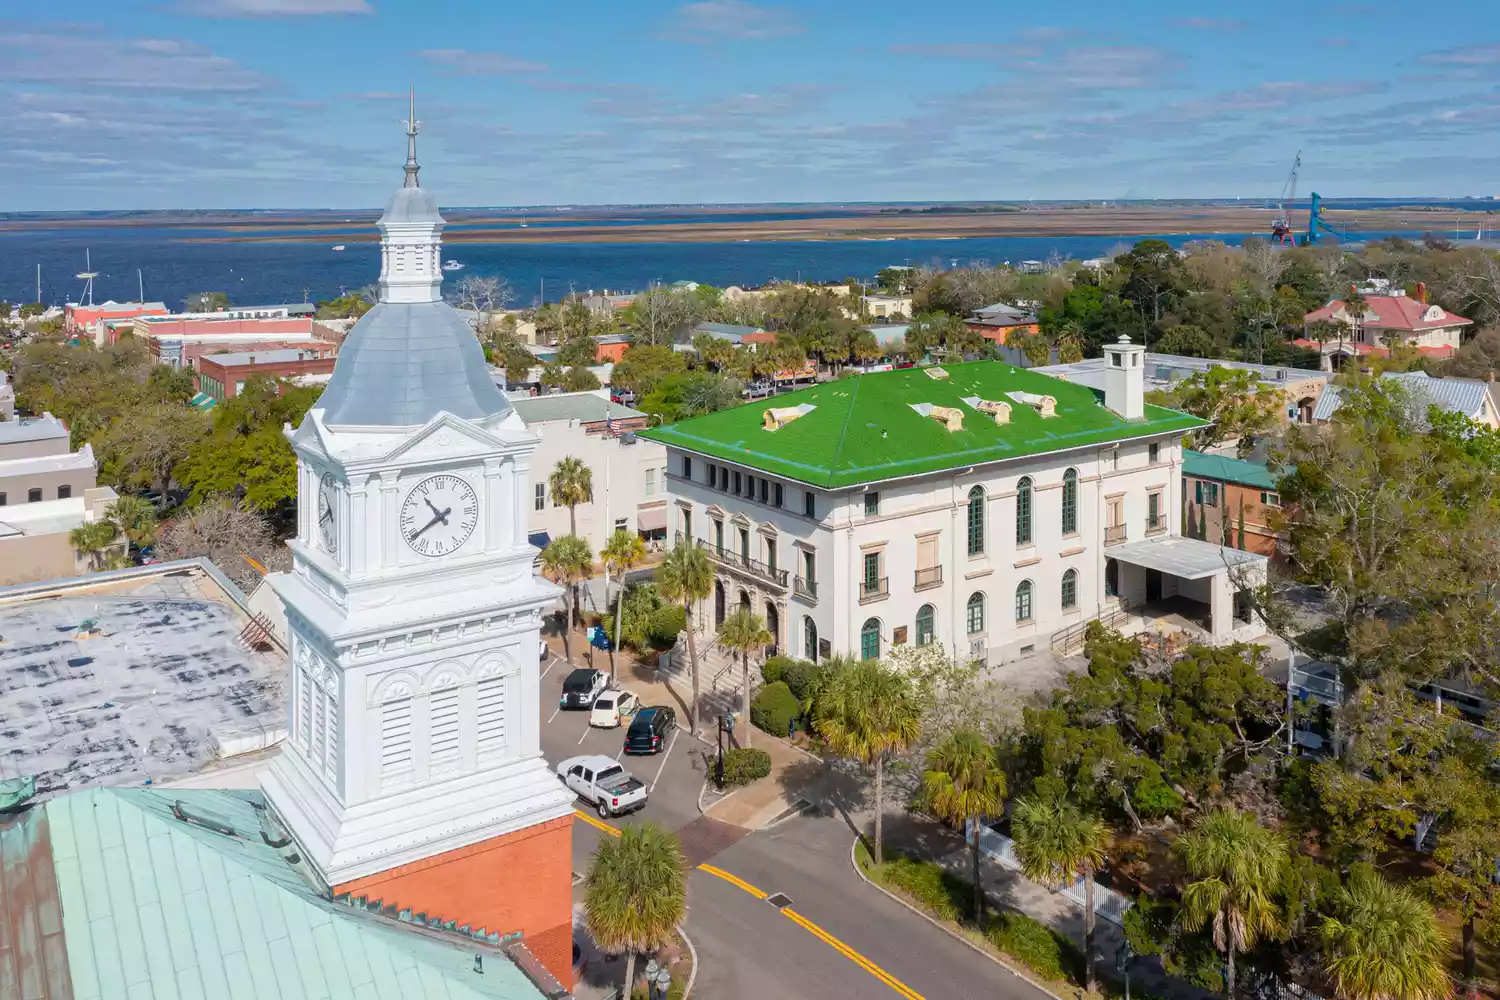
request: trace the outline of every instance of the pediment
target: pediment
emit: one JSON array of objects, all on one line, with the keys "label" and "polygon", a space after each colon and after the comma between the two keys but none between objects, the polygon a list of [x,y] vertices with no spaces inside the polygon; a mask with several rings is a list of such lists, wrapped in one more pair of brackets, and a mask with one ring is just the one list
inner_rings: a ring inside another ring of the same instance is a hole
[{"label": "pediment", "polygon": [[710,518],[724,519],[727,515],[726,510],[716,503],[706,506],[706,512]]},{"label": "pediment", "polygon": [[742,512],[736,512],[732,518],[732,522],[737,525],[743,527],[748,527],[752,525],[751,519]]},{"label": "pediment", "polygon": [[326,460],[331,459],[332,453],[326,431],[321,422],[321,409],[315,409],[308,412],[298,427],[292,428],[290,424],[284,425],[283,432],[294,449],[300,453],[322,458]]},{"label": "pediment", "polygon": [[454,458],[477,457],[511,450],[506,441],[459,417],[445,412],[436,415],[423,426],[379,459],[381,464],[410,464],[414,462],[440,461]]}]

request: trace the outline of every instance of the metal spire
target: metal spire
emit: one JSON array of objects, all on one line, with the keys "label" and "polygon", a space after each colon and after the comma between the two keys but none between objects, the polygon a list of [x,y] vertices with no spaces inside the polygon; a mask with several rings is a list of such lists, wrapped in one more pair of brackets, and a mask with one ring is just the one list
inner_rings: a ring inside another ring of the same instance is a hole
[{"label": "metal spire", "polygon": [[403,188],[419,188],[418,174],[419,168],[416,157],[416,137],[422,123],[415,118],[414,97],[414,85],[409,92],[409,118],[400,123],[405,126],[408,139],[408,154],[405,166],[405,177]]}]

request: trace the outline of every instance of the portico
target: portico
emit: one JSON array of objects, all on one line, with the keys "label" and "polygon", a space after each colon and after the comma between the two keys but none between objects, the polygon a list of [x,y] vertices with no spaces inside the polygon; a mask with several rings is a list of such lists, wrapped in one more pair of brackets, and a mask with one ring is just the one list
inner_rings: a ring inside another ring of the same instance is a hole
[{"label": "portico", "polygon": [[1250,591],[1266,582],[1268,557],[1187,537],[1170,535],[1107,548],[1105,578],[1122,605],[1139,615],[1148,629],[1153,623],[1177,618],[1205,633],[1208,642],[1218,645],[1255,638],[1264,633],[1264,625],[1253,608]]}]

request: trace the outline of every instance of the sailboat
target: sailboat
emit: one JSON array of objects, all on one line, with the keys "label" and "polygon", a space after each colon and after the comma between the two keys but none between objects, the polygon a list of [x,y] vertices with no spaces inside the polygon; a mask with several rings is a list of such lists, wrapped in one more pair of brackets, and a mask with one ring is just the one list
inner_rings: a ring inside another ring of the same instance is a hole
[{"label": "sailboat", "polygon": [[335,245],[330,248],[334,251],[345,251],[345,245],[339,244],[340,245]]}]

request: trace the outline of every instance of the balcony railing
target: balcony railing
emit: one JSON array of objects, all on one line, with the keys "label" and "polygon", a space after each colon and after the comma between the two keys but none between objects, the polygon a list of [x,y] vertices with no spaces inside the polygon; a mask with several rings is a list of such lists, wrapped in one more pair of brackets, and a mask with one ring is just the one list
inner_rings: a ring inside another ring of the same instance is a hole
[{"label": "balcony railing", "polygon": [[943,578],[942,565],[915,569],[915,576],[914,589],[922,590],[941,585]]},{"label": "balcony railing", "polygon": [[1167,530],[1167,521],[1165,515],[1158,515],[1154,517],[1148,517],[1146,523],[1146,534],[1154,534]]},{"label": "balcony railing", "polygon": [[817,581],[799,576],[793,576],[793,590],[795,595],[812,601],[817,601]]},{"label": "balcony railing", "polygon": [[[695,539],[695,544],[704,550],[714,562],[729,568],[744,572],[782,588],[788,585],[789,571],[776,568],[764,562],[726,547],[722,548],[703,539]],[[679,531],[676,536],[679,543],[684,539]]]},{"label": "balcony railing", "polygon": [[1127,537],[1126,525],[1122,524],[1116,525],[1107,525],[1105,531],[1105,545],[1116,544],[1125,541]]},{"label": "balcony railing", "polygon": [[875,580],[865,579],[861,580],[859,593],[860,603],[883,599],[889,595],[888,578],[880,578]]}]

